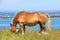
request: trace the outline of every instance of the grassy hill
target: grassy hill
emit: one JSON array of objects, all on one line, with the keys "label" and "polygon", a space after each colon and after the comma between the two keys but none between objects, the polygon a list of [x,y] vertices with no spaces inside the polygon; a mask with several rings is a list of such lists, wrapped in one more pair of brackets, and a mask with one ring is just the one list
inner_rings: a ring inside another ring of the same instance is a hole
[{"label": "grassy hill", "polygon": [[36,30],[26,30],[26,33],[23,35],[22,35],[19,33],[13,33],[8,29],[0,29],[0,40],[60,40],[60,29],[52,29],[52,31],[51,32],[47,31],[49,34],[50,35],[41,35],[43,34],[39,35],[38,32],[40,31]]}]

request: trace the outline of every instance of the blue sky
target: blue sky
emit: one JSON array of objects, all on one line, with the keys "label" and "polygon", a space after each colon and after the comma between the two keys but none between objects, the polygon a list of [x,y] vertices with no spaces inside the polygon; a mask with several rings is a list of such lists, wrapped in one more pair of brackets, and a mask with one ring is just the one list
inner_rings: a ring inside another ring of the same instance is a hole
[{"label": "blue sky", "polygon": [[60,10],[60,0],[0,0],[0,11],[18,11],[22,10],[31,11],[46,11],[44,10],[48,11],[51,11]]}]

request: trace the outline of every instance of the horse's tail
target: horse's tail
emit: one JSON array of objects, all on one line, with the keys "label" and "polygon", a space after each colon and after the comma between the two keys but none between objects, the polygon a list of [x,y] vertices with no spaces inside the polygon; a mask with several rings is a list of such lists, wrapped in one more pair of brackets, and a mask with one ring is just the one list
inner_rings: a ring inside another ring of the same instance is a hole
[{"label": "horse's tail", "polygon": [[48,30],[51,31],[51,27],[50,22],[51,24],[50,15],[47,14],[48,22]]}]

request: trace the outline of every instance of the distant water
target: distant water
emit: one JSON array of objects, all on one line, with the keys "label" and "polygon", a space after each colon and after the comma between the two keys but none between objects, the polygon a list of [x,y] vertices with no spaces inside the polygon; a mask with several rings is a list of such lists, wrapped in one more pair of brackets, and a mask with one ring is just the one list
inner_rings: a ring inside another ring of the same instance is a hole
[{"label": "distant water", "polygon": [[[9,27],[11,22],[12,22],[12,18],[0,18],[0,28],[3,27]],[[54,28],[60,28],[60,18],[51,18],[51,27]],[[28,28],[32,28],[36,29],[37,28],[38,29],[40,27],[36,27],[40,25],[37,25],[39,24],[35,25],[35,27],[29,27],[25,26]],[[47,23],[46,21],[46,25],[47,27]]]},{"label": "distant water", "polygon": [[[0,28],[3,27],[10,27],[10,23],[12,22],[12,18],[0,18]],[[58,17],[54,18],[51,18],[51,27],[54,28],[60,28],[60,18]],[[25,28],[35,29],[39,29],[39,27],[36,27],[40,25],[38,24],[32,27],[25,26],[27,27]],[[46,25],[47,27],[47,23],[46,21]],[[14,15],[9,14],[12,16]],[[0,13],[0,15],[1,15],[1,14]],[[18,25],[18,27],[19,27],[19,26]]]}]

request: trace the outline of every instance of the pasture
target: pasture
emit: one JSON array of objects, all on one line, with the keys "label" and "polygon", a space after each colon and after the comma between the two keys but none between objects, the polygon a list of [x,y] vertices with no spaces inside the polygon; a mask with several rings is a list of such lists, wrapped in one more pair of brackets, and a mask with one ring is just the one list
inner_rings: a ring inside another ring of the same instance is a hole
[{"label": "pasture", "polygon": [[49,35],[42,35],[44,34],[39,35],[38,31],[39,33],[39,30],[26,30],[25,34],[23,35],[22,35],[19,33],[13,33],[8,29],[4,28],[0,28],[0,40],[60,40],[60,29],[52,29],[52,31],[50,33],[47,29],[47,33],[48,31]]}]

